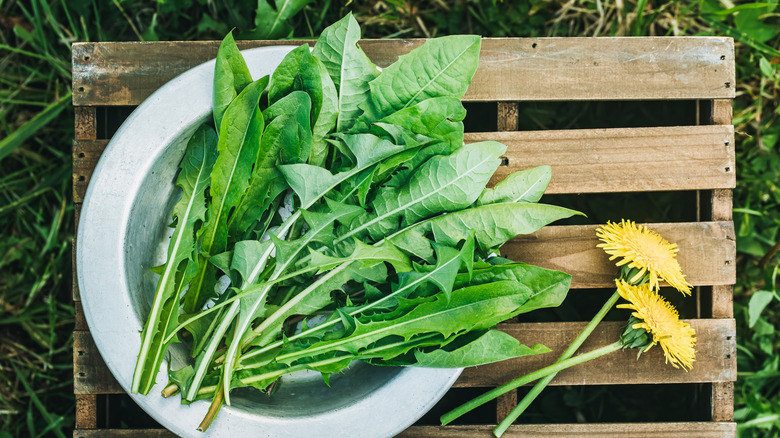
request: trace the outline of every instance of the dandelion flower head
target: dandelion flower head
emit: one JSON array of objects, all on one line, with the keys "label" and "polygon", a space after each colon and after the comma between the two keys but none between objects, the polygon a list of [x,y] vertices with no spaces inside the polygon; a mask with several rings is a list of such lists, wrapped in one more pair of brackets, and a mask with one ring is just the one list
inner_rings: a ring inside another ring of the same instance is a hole
[{"label": "dandelion flower head", "polygon": [[610,255],[610,259],[623,258],[616,265],[621,266],[628,264],[628,268],[635,268],[640,271],[629,281],[635,282],[647,273],[649,278],[650,287],[657,291],[659,287],[659,279],[665,281],[684,294],[690,295],[691,285],[686,281],[676,257],[678,250],[677,245],[668,242],[657,233],[642,225],[638,225],[631,221],[623,220],[619,223],[609,223],[596,229],[596,234],[604,243],[597,245]]},{"label": "dandelion flower head", "polygon": [[622,280],[616,280],[617,289],[620,296],[630,303],[616,306],[620,308],[625,308],[633,310],[632,315],[643,322],[635,324],[632,328],[637,329],[642,328],[652,335],[654,341],[644,350],[646,351],[655,344],[659,344],[663,350],[667,363],[671,363],[676,369],[681,367],[687,371],[691,369],[695,358],[695,331],[689,324],[679,320],[678,312],[672,305],[651,289],[647,283],[639,286],[634,286]]}]

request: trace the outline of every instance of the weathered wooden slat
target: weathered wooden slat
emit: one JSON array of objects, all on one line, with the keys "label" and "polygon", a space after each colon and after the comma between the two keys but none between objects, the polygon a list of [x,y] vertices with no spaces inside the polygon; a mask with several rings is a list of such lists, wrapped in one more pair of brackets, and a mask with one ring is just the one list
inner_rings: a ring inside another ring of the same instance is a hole
[{"label": "weathered wooden slat", "polygon": [[[734,47],[731,38],[709,37],[673,37],[619,38],[483,38],[479,68],[464,99],[472,101],[518,101],[692,99],[733,98],[735,90]],[[73,45],[73,105],[137,105],[163,84],[184,71],[216,56],[218,41],[203,42],[101,43],[78,43]],[[362,40],[361,45],[372,60],[379,66],[387,66],[401,55],[422,44],[423,40]],[[272,45],[298,45],[305,41],[241,41],[238,47],[245,48]]]},{"label": "weathered wooden slat", "polygon": [[77,140],[73,142],[73,150],[72,154],[73,160],[73,199],[74,203],[82,203],[92,174],[103,151],[107,145],[108,140]]},{"label": "weathered wooden slat", "polygon": [[89,429],[97,427],[97,398],[95,394],[75,394],[75,400],[76,404],[75,411],[75,429]]},{"label": "weathered wooden slat", "polygon": [[519,102],[499,102],[497,105],[497,131],[517,131],[519,126]]},{"label": "weathered wooden slat", "polygon": [[[725,382],[736,380],[736,355],[735,324],[734,319],[698,319],[688,321],[697,332],[696,361],[691,371],[686,372],[666,364],[661,348],[654,347],[637,359],[637,352],[633,350],[620,351],[560,372],[550,384],[555,385],[599,385],[622,384]],[[587,322],[565,322],[561,323],[536,323],[502,324],[498,328],[516,337],[523,344],[530,345],[541,343],[552,349],[551,353],[527,357],[466,369],[456,383],[457,387],[492,387],[510,381],[527,373],[554,363],[560,354],[583,329]],[[585,352],[617,341],[625,323],[619,320],[601,323],[579,350]]]},{"label": "weathered wooden slat", "polygon": [[490,184],[496,183],[515,171],[541,165],[552,165],[552,178],[546,194],[687,190],[721,188],[733,188],[736,183],[734,160],[733,126],[707,126],[601,129],[516,132],[466,133],[465,143],[492,140],[507,144],[507,165],[499,167]]},{"label": "weathered wooden slat", "polygon": [[[665,438],[671,435],[676,435],[694,438],[720,438],[736,435],[736,423],[695,422],[671,422],[669,423],[598,423],[576,424],[550,424],[512,425],[503,436],[508,438],[519,437],[552,438],[565,437],[628,437]],[[476,425],[474,426],[413,426],[396,436],[399,438],[459,438],[492,437],[493,425]],[[74,431],[74,438],[171,438],[177,436],[164,429],[138,429],[134,430],[111,429]]]},{"label": "weathered wooden slat", "polygon": [[[710,404],[711,408],[711,417],[713,421],[730,422],[734,420],[734,382],[717,382],[712,384]],[[733,287],[728,285],[713,286],[712,297],[712,316],[724,318],[733,317]],[[733,217],[733,199],[731,190],[713,190],[711,200],[712,220],[732,221]],[[733,115],[732,101],[727,99],[714,99],[711,104],[710,123],[715,124],[731,124]]]},{"label": "weathered wooden slat", "polygon": [[731,124],[733,116],[733,103],[731,99],[714,99],[711,103],[709,118],[710,125]]},{"label": "weathered wooden slat", "polygon": [[[610,262],[605,252],[596,246],[599,242],[596,237],[594,224],[582,226],[548,226],[530,235],[518,237],[507,242],[501,249],[501,254],[508,258],[547,268],[559,270],[573,275],[572,288],[603,288],[614,287],[614,280],[616,273],[614,262]],[[665,223],[649,224],[650,228],[662,235],[666,239],[677,244],[680,249],[678,259],[687,280],[694,285],[727,285],[735,283],[736,275],[734,262],[736,253],[734,227],[732,222],[694,222],[690,223]]]},{"label": "weathered wooden slat", "polygon": [[[540,438],[554,438],[567,437],[571,438],[588,437],[629,437],[666,438],[670,436],[682,436],[693,438],[718,438],[736,436],[736,423],[688,422],[669,423],[594,423],[572,424],[535,424],[510,426],[503,436],[509,438],[525,438],[529,437]],[[397,436],[397,438],[466,438],[493,437],[493,425],[476,425],[474,426],[414,426]]]},{"label": "weathered wooden slat", "polygon": [[76,331],[88,331],[89,329],[84,314],[82,305],[80,301],[74,301],[75,318],[74,329]]},{"label": "weathered wooden slat", "polygon": [[711,408],[711,417],[713,421],[720,422],[730,422],[734,420],[734,382],[716,382],[712,384],[712,392],[710,404]]},{"label": "weathered wooden slat", "polygon": [[512,390],[496,398],[496,422],[498,423],[509,415],[512,411],[517,406],[518,402],[518,390]]},{"label": "weathered wooden slat", "polygon": [[[717,189],[712,191],[710,203],[711,207],[711,219],[718,221],[731,221],[733,218],[733,202],[731,190]],[[733,291],[731,285],[720,285],[718,286],[713,286],[712,299],[712,317],[726,318],[733,317]],[[712,101],[709,121],[714,124],[729,125],[732,123],[732,104],[731,100],[725,99],[717,99]],[[726,403],[731,404],[734,400],[727,400]],[[733,143],[733,137],[730,142]]]},{"label": "weathered wooden slat", "polygon": [[174,438],[178,436],[166,429],[96,429],[92,430],[74,430],[73,438]]},{"label": "weathered wooden slat", "polygon": [[96,109],[93,107],[74,107],[75,131],[75,139],[80,140],[86,140],[95,139],[97,134],[96,115]]},{"label": "weathered wooden slat", "polygon": [[[690,372],[675,369],[665,364],[660,348],[653,348],[637,360],[635,351],[620,351],[562,372],[553,380],[552,385],[591,385],[614,384],[671,383],[727,382],[736,379],[735,324],[733,319],[716,319],[712,320],[690,320],[691,324],[697,331],[697,361]],[[544,355],[533,356],[467,369],[456,383],[456,387],[486,387],[499,385],[534,370],[551,364],[584,327],[585,322],[565,322],[561,323],[521,323],[501,324],[499,328],[516,337],[522,343],[530,345],[542,343],[554,351]],[[74,331],[74,390],[76,394],[99,394],[122,393],[122,389],[108,370],[99,353],[89,332]],[[604,322],[594,332],[580,351],[586,351],[617,341],[624,322]]]},{"label": "weathered wooden slat", "polygon": [[107,367],[99,352],[89,331],[74,331],[73,336],[74,388],[74,393],[78,395],[83,394],[115,394],[124,392]]},{"label": "weathered wooden slat", "polygon": [[[516,131],[519,127],[519,102],[498,102],[497,107],[497,131]],[[496,400],[496,423],[500,422],[503,418],[507,417],[517,405],[518,401],[518,391],[514,390],[499,396]],[[517,322],[517,317],[505,322]]]},{"label": "weathered wooden slat", "polygon": [[733,220],[733,206],[732,191],[725,189],[712,190],[711,202],[712,208],[712,220]]},{"label": "weathered wooden slat", "polygon": [[[712,317],[719,318],[732,318],[734,313],[733,306],[733,287],[730,285],[713,285],[711,308]],[[712,219],[720,221],[728,221],[732,223],[732,192],[729,190],[713,190],[711,202],[712,210]]]},{"label": "weathered wooden slat", "polygon": [[[553,175],[547,194],[574,193],[621,192],[732,188],[735,184],[733,126],[716,126],[602,129],[523,132],[519,131],[467,133],[464,140],[468,143],[489,140],[499,141],[507,145],[507,165],[499,168],[489,184],[493,185],[513,172],[540,165],[552,165]],[[74,141],[73,156],[73,190],[74,202],[82,202],[90,178],[98,159],[107,145],[107,140]]]}]

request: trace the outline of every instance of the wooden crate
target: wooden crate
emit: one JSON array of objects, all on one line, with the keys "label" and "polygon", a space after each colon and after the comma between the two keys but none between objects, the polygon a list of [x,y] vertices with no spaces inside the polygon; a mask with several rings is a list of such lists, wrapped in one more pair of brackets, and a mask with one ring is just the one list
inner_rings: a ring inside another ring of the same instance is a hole
[{"label": "wooden crate", "polygon": [[[733,421],[733,382],[736,378],[736,348],[731,286],[735,281],[735,245],[731,190],[735,186],[734,139],[731,107],[735,77],[733,40],[726,38],[693,37],[679,38],[656,37],[652,38],[542,38],[484,39],[479,67],[464,102],[479,102],[479,112],[496,115],[492,132],[467,132],[465,141],[496,140],[508,145],[506,157],[493,182],[513,171],[541,164],[552,164],[553,175],[548,194],[598,194],[618,192],[681,192],[690,194],[691,205],[674,205],[669,208],[692,208],[695,216],[684,222],[652,224],[652,228],[680,246],[680,263],[695,288],[692,325],[697,330],[697,361],[692,371],[686,373],[664,364],[660,348],[655,348],[638,360],[634,351],[618,352],[558,374],[552,385],[695,384],[705,413],[703,418],[668,423],[518,424],[511,427],[506,436],[605,436],[682,434],[693,436],[735,436],[737,427]],[[73,194],[77,216],[90,176],[112,133],[135,106],[172,77],[215,56],[219,42],[166,42],[158,43],[82,43],[73,45],[73,98],[76,134],[73,151]],[[596,245],[594,226],[549,226],[532,235],[514,239],[502,249],[508,257],[573,274],[572,295],[580,289],[611,288],[616,269]],[[519,131],[522,104],[550,101],[633,101],[633,108],[653,108],[654,101],[684,101],[685,113],[678,126],[634,127]],[[117,414],[110,395],[123,393],[105,366],[93,342],[81,310],[77,285],[74,279],[73,294],[78,316],[74,333],[74,390],[77,402],[75,437],[119,436],[158,437],[171,435],[163,429],[124,430],[105,428],[106,418]],[[556,360],[557,352],[465,370],[455,388],[490,388]],[[586,323],[582,322],[524,323],[514,321],[500,326],[523,342],[540,342],[560,353]],[[424,40],[364,40],[360,44],[377,65],[386,66]],[[491,436],[491,424],[447,426],[412,426],[402,437],[454,437]],[[583,347],[583,351],[615,341],[622,323],[609,322],[601,324]],[[517,403],[517,391],[499,398],[493,413],[500,419]],[[240,48],[279,44],[298,45],[301,41],[239,42]]]}]

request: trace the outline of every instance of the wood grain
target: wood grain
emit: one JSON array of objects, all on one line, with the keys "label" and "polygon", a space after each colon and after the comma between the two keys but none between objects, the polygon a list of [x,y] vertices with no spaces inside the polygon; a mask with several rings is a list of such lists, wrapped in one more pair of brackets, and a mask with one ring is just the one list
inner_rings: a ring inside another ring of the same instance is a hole
[{"label": "wood grain", "polygon": [[[519,102],[497,102],[497,131],[517,131],[519,127]],[[496,399],[496,422],[499,423],[503,418],[507,417],[518,404],[518,390],[512,390],[500,396]],[[506,321],[508,323],[513,322],[517,322],[517,318]],[[502,159],[508,160],[508,157],[502,157]]]},{"label": "wood grain", "polygon": [[101,429],[97,430],[74,430],[73,438],[174,438],[178,436],[165,429]]},{"label": "wood grain", "polygon": [[73,143],[73,150],[72,154],[73,160],[73,199],[74,203],[82,203],[93,171],[108,142],[107,140],[75,140]]},{"label": "wood grain", "polygon": [[[717,382],[712,384],[710,401],[712,420],[720,422],[731,422],[734,418],[734,382]],[[712,299],[712,316],[716,318],[726,318],[733,317],[733,287],[728,285],[713,286]],[[712,220],[726,220],[731,221],[733,217],[733,205],[732,192],[728,190],[713,190],[711,197]],[[712,101],[710,116],[710,124],[731,124],[733,115],[732,101],[728,99],[717,99]]]},{"label": "wood grain", "polygon": [[733,126],[702,126],[570,130],[514,132],[465,133],[465,143],[494,140],[507,145],[507,165],[499,167],[489,184],[495,184],[512,172],[541,165],[551,165],[552,178],[546,194],[687,190],[735,187],[736,181],[734,162]]},{"label": "wood grain", "polygon": [[[736,423],[695,422],[671,422],[669,423],[612,423],[512,425],[503,436],[508,438],[531,437],[535,438],[622,437],[666,438],[673,435],[689,438],[722,438],[736,435]],[[398,438],[492,438],[493,425],[477,425],[475,426],[413,426],[396,436]],[[73,438],[172,438],[177,436],[164,429],[140,429],[136,430],[105,429],[101,430],[75,430]]]},{"label": "wood grain", "polygon": [[713,318],[729,318],[733,317],[733,286],[729,285],[718,285],[713,286],[712,295],[712,304],[711,313]]},{"label": "wood grain", "polygon": [[[718,285],[713,287],[712,294],[711,312],[713,317],[718,318],[729,318],[733,317],[733,288],[729,285]],[[732,190],[716,189],[711,192],[710,204],[711,208],[711,219],[718,221],[732,221],[733,217],[733,205]],[[729,125],[732,123],[732,104],[731,100],[725,99],[717,99],[712,101],[710,119],[711,123]],[[722,410],[731,411],[733,416],[733,390],[731,397],[723,401],[727,406],[717,409]],[[720,400],[720,398],[713,396],[713,400]],[[731,140],[733,144],[733,137]]]},{"label": "wood grain", "polygon": [[[660,348],[653,348],[637,360],[635,351],[621,351],[563,371],[552,381],[551,385],[593,385],[616,384],[725,382],[736,379],[736,351],[735,324],[733,319],[718,319],[714,320],[689,320],[697,333],[697,361],[690,372],[675,369],[665,364]],[[497,386],[529,372],[551,364],[585,326],[585,322],[563,322],[559,323],[521,323],[501,324],[499,328],[517,338],[521,343],[529,345],[540,343],[552,349],[551,353],[527,357],[466,369],[456,383],[455,387],[486,387]],[[74,390],[76,394],[100,394],[123,393],[122,389],[108,370],[99,353],[89,332],[74,331]],[[618,338],[625,322],[603,322],[583,345],[582,352],[614,342]]]},{"label": "wood grain", "polygon": [[82,305],[80,301],[74,301],[75,318],[74,331],[88,331],[89,329],[84,314]]},{"label": "wood grain", "polygon": [[[531,437],[536,438],[553,438],[566,437],[570,438],[587,437],[621,437],[667,438],[671,436],[683,436],[687,438],[719,438],[736,436],[736,423],[687,422],[677,422],[673,423],[609,423],[512,425],[502,437],[511,438]],[[493,425],[480,425],[476,426],[414,426],[397,436],[397,438],[492,438]]]},{"label": "wood grain", "polygon": [[91,429],[97,427],[97,398],[95,394],[75,394],[75,401],[76,405],[75,410],[75,428],[80,429]]},{"label": "wood grain", "polygon": [[88,331],[74,331],[73,338],[74,386],[74,393],[78,395],[81,394],[111,394],[124,392],[107,367],[98,350],[91,335]]},{"label": "wood grain", "polygon": [[497,107],[497,131],[517,131],[519,126],[519,104],[516,102],[498,102]]},{"label": "wood grain", "polygon": [[96,139],[97,134],[96,115],[96,109],[93,107],[77,107],[74,108],[75,127],[74,138],[78,140],[87,140]]},{"label": "wood grain", "polygon": [[[605,252],[596,246],[599,242],[595,234],[596,225],[584,226],[548,226],[530,235],[516,237],[505,244],[501,249],[501,254],[511,259],[551,269],[561,270],[573,275],[572,288],[613,288],[616,269],[614,262],[610,262]],[[691,223],[664,223],[648,224],[649,227],[671,242],[677,243],[679,248],[678,259],[688,281],[694,285],[734,285],[736,278],[735,262],[736,250],[733,222],[693,222]]]},{"label": "wood grain", "polygon": [[[540,165],[551,165],[553,175],[547,194],[576,193],[622,192],[734,188],[736,181],[734,167],[733,126],[687,126],[683,127],[601,129],[552,131],[467,133],[464,140],[468,143],[489,140],[499,141],[507,145],[507,166],[500,166],[490,182],[491,187],[512,172]],[[107,140],[74,141],[73,154],[73,184],[74,202],[82,202],[94,167],[107,144]],[[511,122],[503,127],[511,128]]]},{"label": "wood grain", "polygon": [[727,125],[732,124],[733,108],[731,99],[714,99],[711,104],[711,110],[709,116],[710,124],[717,125]]},{"label": "wood grain", "polygon": [[[701,99],[734,98],[735,92],[734,47],[731,38],[711,37],[670,37],[616,38],[483,38],[479,67],[464,99],[470,101],[551,101],[594,100]],[[72,48],[74,105],[137,105],[167,81],[190,68],[215,57],[219,41],[202,42],[76,43]],[[360,44],[374,62],[382,68],[424,42],[420,40],[363,40]],[[241,41],[238,46],[243,49],[259,46],[313,44],[313,41]]]},{"label": "wood grain", "polygon": [[712,191],[711,197],[712,215],[712,220],[725,221],[729,221],[733,219],[733,207],[732,190],[718,189]]},{"label": "wood grain", "polygon": [[496,422],[498,423],[509,415],[513,409],[517,406],[518,402],[518,390],[512,390],[496,398]]},{"label": "wood grain", "polygon": [[734,382],[717,382],[712,384],[712,391],[711,408],[712,420],[718,422],[730,422],[734,420]]}]

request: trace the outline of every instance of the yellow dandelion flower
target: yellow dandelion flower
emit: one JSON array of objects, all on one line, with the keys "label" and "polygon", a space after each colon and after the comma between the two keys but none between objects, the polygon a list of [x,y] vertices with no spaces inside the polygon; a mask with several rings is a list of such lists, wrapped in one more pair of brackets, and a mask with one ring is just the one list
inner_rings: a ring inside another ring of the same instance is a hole
[{"label": "yellow dandelion flower", "polygon": [[617,290],[621,297],[630,303],[616,306],[633,310],[632,315],[641,320],[641,323],[634,324],[632,328],[637,329],[642,328],[652,335],[654,341],[644,350],[646,351],[655,344],[661,344],[667,363],[671,363],[676,368],[681,367],[687,371],[691,369],[695,358],[695,331],[689,324],[679,320],[678,312],[674,307],[655,292],[651,290],[648,284],[634,286],[622,280],[616,280]]},{"label": "yellow dandelion flower", "polygon": [[604,243],[597,245],[610,255],[610,260],[622,257],[616,266],[622,266],[628,264],[629,268],[639,269],[638,274],[630,282],[635,282],[647,272],[649,276],[650,287],[657,291],[659,287],[659,279],[663,280],[684,294],[690,295],[692,286],[686,281],[676,257],[678,250],[677,245],[668,242],[657,233],[642,225],[637,225],[633,222],[622,220],[620,224],[610,222],[596,229],[596,234]]}]

